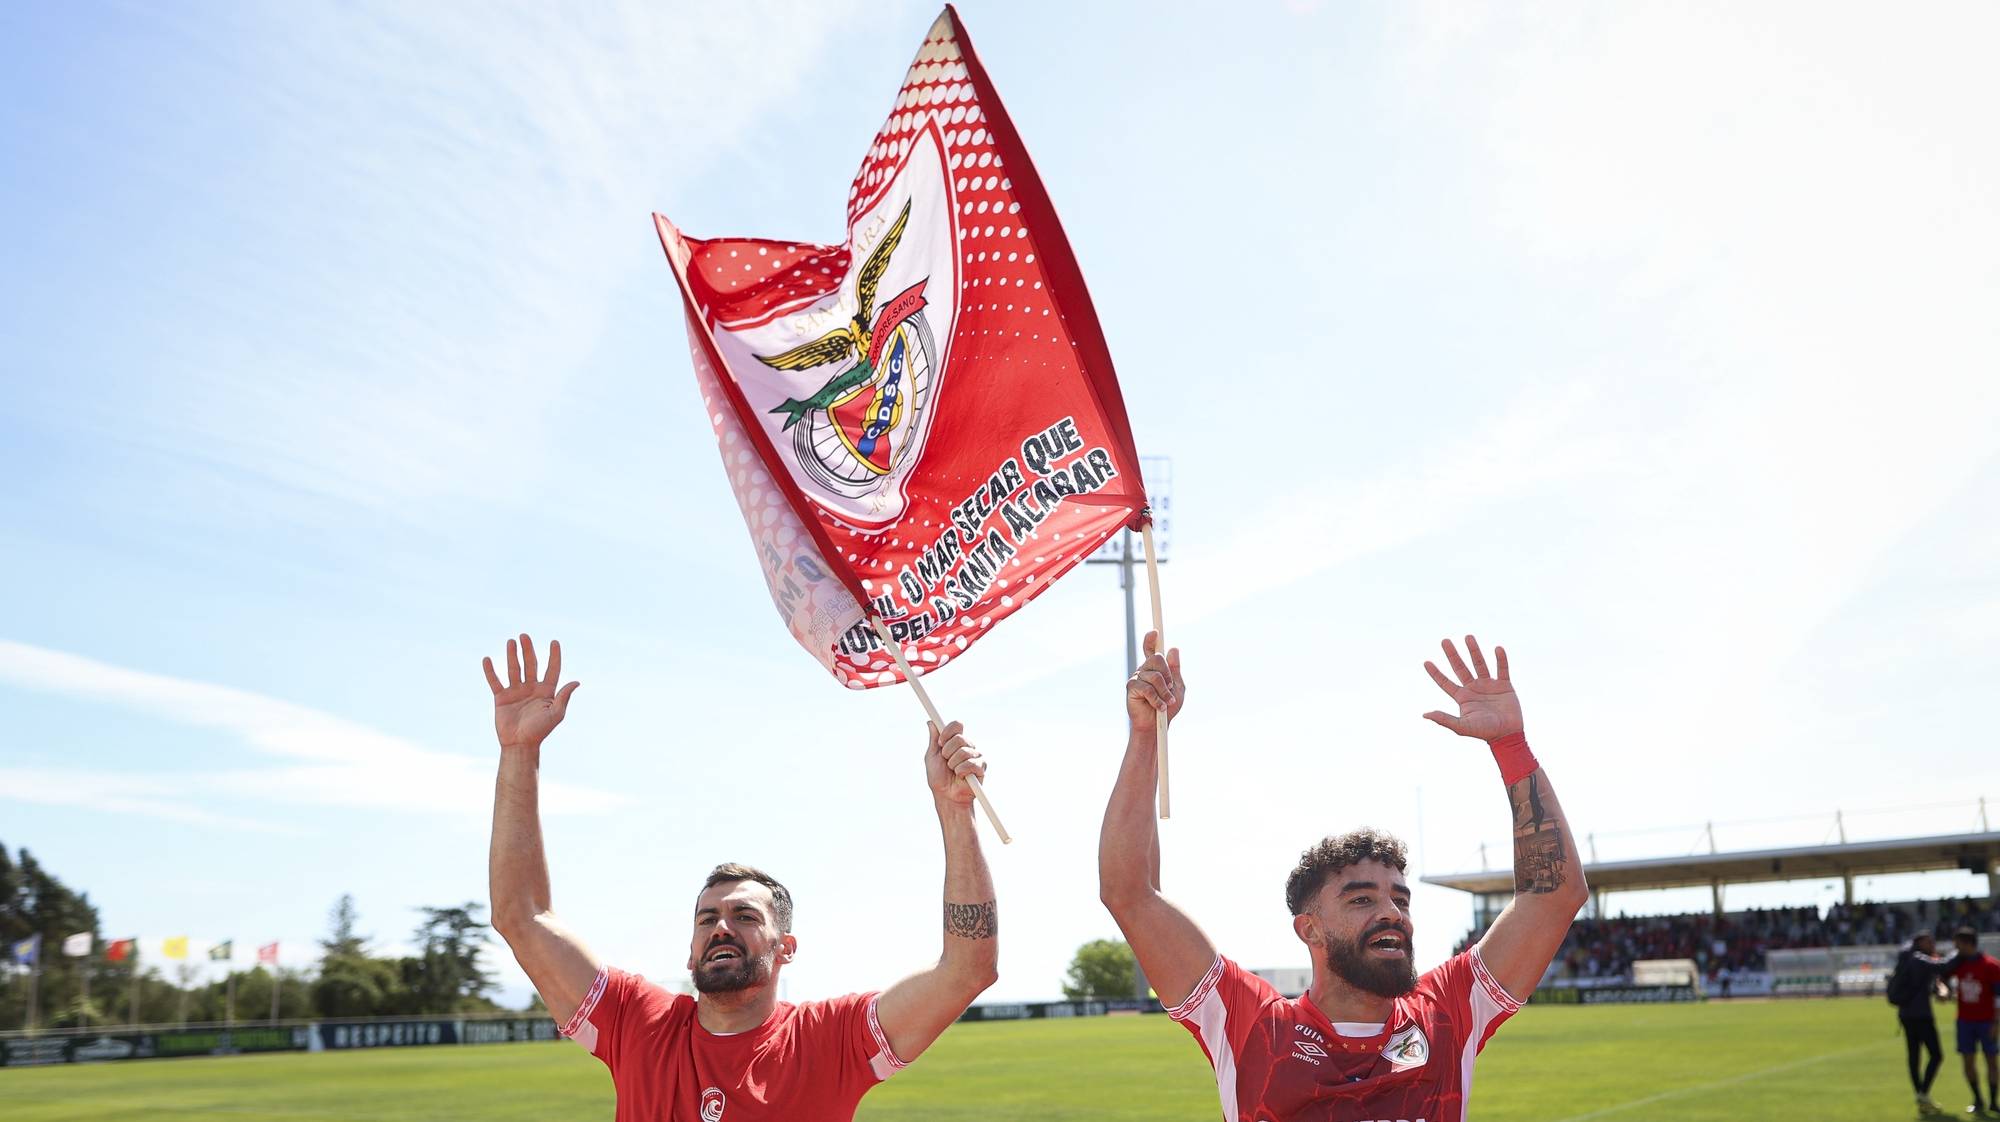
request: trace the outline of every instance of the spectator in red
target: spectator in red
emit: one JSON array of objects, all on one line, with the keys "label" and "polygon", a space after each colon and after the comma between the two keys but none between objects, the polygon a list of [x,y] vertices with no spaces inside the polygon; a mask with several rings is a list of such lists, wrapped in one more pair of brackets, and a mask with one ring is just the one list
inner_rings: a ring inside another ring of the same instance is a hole
[{"label": "spectator in red", "polygon": [[[1973,1097],[1973,1113],[2000,1112],[2000,1041],[1995,1034],[1995,988],[2000,985],[2000,961],[1980,951],[1977,932],[1972,927],[1959,927],[1953,936],[1958,952],[1947,967],[1958,994],[1957,1047]],[[1986,1059],[1986,1095],[1982,1098],[1974,1051],[1982,1051]]]}]

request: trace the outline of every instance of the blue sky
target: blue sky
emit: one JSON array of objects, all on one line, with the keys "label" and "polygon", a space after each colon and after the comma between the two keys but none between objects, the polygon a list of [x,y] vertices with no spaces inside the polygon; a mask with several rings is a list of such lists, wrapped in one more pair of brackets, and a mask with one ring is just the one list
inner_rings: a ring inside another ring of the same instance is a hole
[{"label": "blue sky", "polygon": [[[1711,819],[1724,846],[1822,840],[1835,811],[1949,804],[1926,812],[1849,814],[1857,834],[1971,828],[1979,795],[2000,795],[1987,715],[2000,628],[2000,153],[1990,143],[1992,7],[1937,5],[1884,22],[1862,8],[1239,4],[1226,22],[1193,7],[973,3],[960,9],[1062,215],[1111,340],[1142,452],[1174,457],[1176,554],[1165,579],[1169,630],[1186,651],[1193,696],[1177,735],[1165,882],[1232,955],[1254,966],[1302,963],[1279,893],[1295,853],[1322,833],[1368,822],[1410,836],[1427,871],[1463,870],[1506,837],[1505,803],[1485,752],[1418,719],[1439,700],[1419,667],[1441,636],[1469,631],[1509,646],[1535,742],[1577,826],[1609,857],[1684,853]],[[479,661],[516,629],[561,638],[582,691],[544,761],[557,908],[610,959],[677,978],[692,890],[718,860],[758,862],[794,886],[805,953],[788,975],[798,997],[882,985],[934,953],[940,860],[920,771],[921,711],[900,689],[848,694],[792,644],[769,606],[696,400],[673,286],[647,216],[657,208],[691,232],[838,240],[846,186],[935,10],[930,4],[360,5],[15,6],[0,13],[0,340],[0,842],[29,847],[101,906],[108,932],[283,941],[297,962],[343,891],[384,946],[406,939],[418,905],[482,899],[493,746]],[[1122,608],[1111,572],[1077,572],[932,682],[994,762],[990,788],[1018,842],[991,853],[1008,925],[998,997],[1051,997],[1075,945],[1115,930],[1094,899],[1095,827],[1121,745]],[[1420,957],[1435,962],[1470,919],[1457,894],[1418,892]],[[1863,886],[1891,897],[1966,887],[1944,879]],[[1826,900],[1811,883],[1736,898]]]}]

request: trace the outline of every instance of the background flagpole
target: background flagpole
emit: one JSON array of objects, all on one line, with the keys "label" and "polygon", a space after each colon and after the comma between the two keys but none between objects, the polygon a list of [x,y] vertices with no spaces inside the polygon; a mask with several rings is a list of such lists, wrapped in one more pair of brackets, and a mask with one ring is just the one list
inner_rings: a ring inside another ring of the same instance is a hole
[{"label": "background flagpole", "polygon": [[81,976],[81,990],[83,1027],[89,1028],[90,1018],[89,984],[90,980],[90,957],[86,954],[79,965]]},{"label": "background flagpole", "polygon": [[[941,732],[946,724],[902,652],[899,643],[894,640],[885,622],[878,617],[870,616],[870,621],[908,683],[925,709],[932,724]],[[1011,838],[988,799],[978,778],[966,775],[966,780],[996,833],[1003,844],[1011,844]]]},{"label": "background flagpole", "polygon": [[[1158,650],[1164,655],[1168,648],[1164,629],[1159,570],[1151,517],[1141,528],[1148,574],[1153,627],[1157,635]],[[1158,789],[1158,814],[1161,819],[1170,819],[1170,794],[1168,756],[1168,721],[1166,713],[1161,713],[1156,720],[1156,749]]]},{"label": "background flagpole", "polygon": [[139,940],[135,935],[130,945],[131,971],[132,969],[130,1000],[128,1012],[128,1024],[139,1025],[140,973]]},{"label": "background flagpole", "polygon": [[27,1007],[27,1029],[32,1032],[36,1026],[38,1007],[38,995],[44,952],[39,932],[36,937],[34,970],[30,976],[29,993]]}]

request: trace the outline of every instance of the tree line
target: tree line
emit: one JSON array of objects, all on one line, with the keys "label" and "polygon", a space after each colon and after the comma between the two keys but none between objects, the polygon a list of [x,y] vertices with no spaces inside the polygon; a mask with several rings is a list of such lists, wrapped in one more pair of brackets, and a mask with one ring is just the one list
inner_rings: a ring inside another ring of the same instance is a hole
[{"label": "tree line", "polygon": [[[150,962],[141,957],[109,962],[97,908],[87,896],[67,886],[23,848],[16,858],[0,843],[0,963],[5,963],[6,985],[0,992],[0,1028],[26,1028],[32,986],[36,1028],[58,1028],[123,1024],[172,1024],[262,1021],[272,1015],[274,986],[278,1019],[343,1018],[407,1015],[443,1015],[504,1011],[491,997],[498,984],[481,963],[481,951],[490,941],[479,903],[420,908],[421,920],[413,932],[414,954],[391,956],[372,952],[351,895],[342,895],[332,908],[318,965],[300,970],[260,965],[208,979],[205,960]],[[39,933],[39,977],[30,979],[33,968],[15,967],[7,950]],[[62,952],[64,938],[82,932],[92,934],[92,954],[72,958]]]}]

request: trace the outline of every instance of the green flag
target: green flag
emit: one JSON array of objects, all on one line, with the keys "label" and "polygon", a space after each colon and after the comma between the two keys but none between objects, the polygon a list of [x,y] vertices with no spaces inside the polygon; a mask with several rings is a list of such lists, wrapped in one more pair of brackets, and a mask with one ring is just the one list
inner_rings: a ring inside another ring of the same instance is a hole
[{"label": "green flag", "polygon": [[210,960],[228,961],[232,958],[233,940],[225,940],[212,947],[207,954]]}]

